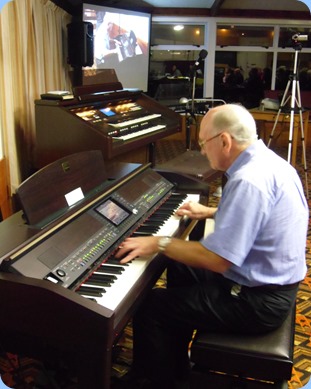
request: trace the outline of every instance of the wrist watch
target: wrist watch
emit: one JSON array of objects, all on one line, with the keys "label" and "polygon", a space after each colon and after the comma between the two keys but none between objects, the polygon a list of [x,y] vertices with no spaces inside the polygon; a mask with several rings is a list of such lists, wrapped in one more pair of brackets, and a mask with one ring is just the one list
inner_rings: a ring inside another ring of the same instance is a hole
[{"label": "wrist watch", "polygon": [[159,238],[158,243],[158,248],[159,252],[161,252],[165,251],[167,246],[171,243],[172,239],[171,237],[165,236],[167,237],[163,237]]}]

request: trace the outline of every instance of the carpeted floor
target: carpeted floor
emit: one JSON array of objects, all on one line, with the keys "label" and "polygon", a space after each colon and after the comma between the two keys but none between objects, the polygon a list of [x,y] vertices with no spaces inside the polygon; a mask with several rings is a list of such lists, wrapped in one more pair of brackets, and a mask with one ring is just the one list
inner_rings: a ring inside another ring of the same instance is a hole
[{"label": "carpeted floor", "polygon": [[[0,372],[2,379],[8,386],[18,389],[76,389],[76,384],[74,378],[70,377],[67,370],[59,371],[55,371],[51,370],[41,362],[26,357],[3,353],[0,358]],[[297,309],[295,339],[294,362],[294,367],[291,381],[289,383],[289,389],[294,389],[301,388],[308,382],[311,372],[311,223],[307,239],[307,255],[308,273],[305,279],[301,284],[298,294],[297,301]],[[112,373],[113,380],[122,376],[130,370],[132,359],[132,331],[131,324],[129,323],[114,350],[115,354]],[[160,164],[176,156],[185,151],[185,147],[184,142],[176,141],[162,141],[157,145],[156,164]],[[210,203],[216,205],[219,199],[212,195],[220,184],[220,178],[210,184]],[[303,166],[299,162],[297,169],[301,177],[305,185],[305,176]],[[287,149],[280,149],[276,152],[286,157],[287,153]],[[165,274],[158,282],[159,285],[165,286]],[[223,387],[218,385],[216,386],[211,386],[211,389]],[[308,170],[310,172],[311,162],[308,161]],[[299,154],[296,160],[301,161]],[[311,155],[311,149],[306,153]],[[309,207],[311,207],[311,200],[309,200]],[[310,179],[308,176],[309,186],[310,188]]]}]

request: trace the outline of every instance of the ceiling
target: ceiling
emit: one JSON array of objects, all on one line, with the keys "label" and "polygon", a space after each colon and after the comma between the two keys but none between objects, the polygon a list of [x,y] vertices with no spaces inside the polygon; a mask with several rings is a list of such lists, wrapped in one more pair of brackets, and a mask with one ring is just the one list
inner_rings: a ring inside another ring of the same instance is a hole
[{"label": "ceiling", "polygon": [[175,15],[180,16],[184,15],[199,16],[209,16],[248,17],[296,19],[311,19],[309,5],[311,9],[311,0],[261,0],[259,1],[249,0],[161,0],[82,0],[53,0],[54,3],[62,8],[72,15],[80,17],[83,3],[88,3],[118,8],[130,9],[143,12],[149,12],[155,15]]}]

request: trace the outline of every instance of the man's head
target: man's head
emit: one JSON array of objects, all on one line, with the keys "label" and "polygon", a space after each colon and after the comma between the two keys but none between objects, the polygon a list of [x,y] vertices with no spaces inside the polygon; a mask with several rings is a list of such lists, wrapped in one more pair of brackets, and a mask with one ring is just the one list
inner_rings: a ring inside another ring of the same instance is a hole
[{"label": "man's head", "polygon": [[209,160],[212,168],[216,170],[226,171],[242,151],[246,149],[251,144],[257,140],[256,125],[255,121],[252,116],[243,106],[235,104],[228,104],[216,107],[209,110],[202,120],[200,127],[199,138],[199,143],[201,147],[201,153],[206,156]]}]

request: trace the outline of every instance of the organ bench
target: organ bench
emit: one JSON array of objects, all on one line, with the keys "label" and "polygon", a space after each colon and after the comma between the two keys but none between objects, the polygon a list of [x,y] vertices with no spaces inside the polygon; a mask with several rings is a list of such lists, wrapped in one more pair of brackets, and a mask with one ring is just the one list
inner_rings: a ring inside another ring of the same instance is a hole
[{"label": "organ bench", "polygon": [[211,387],[211,382],[217,375],[219,379],[224,383],[216,386],[224,389],[231,388],[237,389],[256,388],[274,388],[283,389],[288,388],[287,381],[291,379],[293,363],[293,353],[295,322],[295,306],[281,327],[274,331],[260,335],[249,335],[197,332],[191,348],[191,360],[193,364],[192,387],[197,389]]}]

